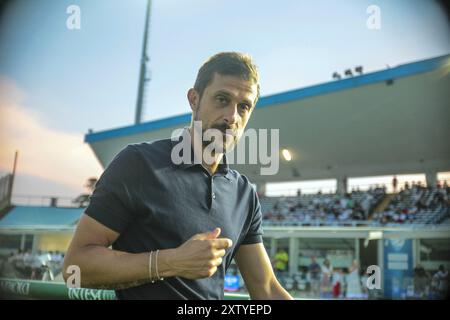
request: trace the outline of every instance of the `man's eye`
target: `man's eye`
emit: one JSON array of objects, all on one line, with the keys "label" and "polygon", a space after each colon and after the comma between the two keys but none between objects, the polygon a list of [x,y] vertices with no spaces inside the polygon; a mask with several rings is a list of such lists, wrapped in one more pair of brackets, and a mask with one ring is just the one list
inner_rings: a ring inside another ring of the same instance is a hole
[{"label": "man's eye", "polygon": [[216,99],[218,102],[222,104],[226,104],[228,102],[226,98],[222,96],[218,96],[217,98],[216,96]]},{"label": "man's eye", "polygon": [[250,106],[247,104],[240,104],[240,108],[246,111],[249,111],[250,110]]}]

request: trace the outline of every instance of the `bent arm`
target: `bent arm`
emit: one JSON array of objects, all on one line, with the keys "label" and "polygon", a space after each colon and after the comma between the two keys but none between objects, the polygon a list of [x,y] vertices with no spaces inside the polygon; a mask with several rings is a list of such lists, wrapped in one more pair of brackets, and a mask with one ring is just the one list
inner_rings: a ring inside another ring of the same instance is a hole
[{"label": "bent arm", "polygon": [[[64,260],[63,271],[64,280],[67,281],[70,274],[66,273],[67,269],[70,265],[75,265],[79,267],[81,272],[81,286],[88,288],[98,288],[121,289],[149,282],[149,253],[129,253],[110,249],[109,246],[118,238],[119,234],[103,225],[85,214],[83,214],[79,222],[75,233]],[[158,257],[158,270],[161,277],[168,277],[175,275],[167,263],[173,250],[174,249],[160,250]]]},{"label": "bent arm", "polygon": [[[81,287],[94,288],[123,289],[150,282],[149,261],[150,253],[129,253],[110,249],[109,246],[118,238],[119,234],[84,213],[80,220],[64,261],[63,276],[66,282],[70,275],[66,271],[71,264],[79,267],[81,272]],[[222,264],[222,258],[225,254],[226,250],[232,246],[232,240],[225,238],[218,238],[221,231],[219,227],[212,231],[196,234],[177,248],[160,250],[157,261],[152,258],[152,279],[156,274],[156,261],[159,276],[165,278],[176,276],[192,279],[210,277],[217,271],[217,267]]]},{"label": "bent arm", "polygon": [[247,288],[252,299],[293,300],[292,296],[282,287],[276,278],[271,265],[270,260],[262,243],[256,243],[258,244],[241,245],[235,257],[236,262],[245,282]]}]

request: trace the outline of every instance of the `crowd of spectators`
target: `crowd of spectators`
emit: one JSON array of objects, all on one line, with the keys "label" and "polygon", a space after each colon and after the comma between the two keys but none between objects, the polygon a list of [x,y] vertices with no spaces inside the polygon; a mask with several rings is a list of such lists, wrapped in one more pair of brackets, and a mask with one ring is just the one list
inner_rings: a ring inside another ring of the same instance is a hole
[{"label": "crowd of spectators", "polygon": [[[361,220],[367,220],[375,206],[379,203],[386,193],[385,187],[376,187],[366,191],[354,190],[350,193],[342,195],[338,194],[323,194],[319,191],[316,195],[301,195],[300,193],[295,197],[284,197],[278,198],[271,208],[267,208],[263,215],[264,220],[268,221],[274,224],[287,221],[294,223],[304,224],[316,222],[329,222],[327,223]],[[265,201],[263,197],[262,201]]]},{"label": "crowd of spectators", "polygon": [[[322,194],[319,190],[318,194],[303,194],[299,191],[296,197],[281,197],[275,198],[261,197],[264,223],[272,225],[304,225],[322,223],[329,224],[364,221],[368,223],[387,224],[397,223],[398,224],[415,222],[437,224],[446,218],[450,213],[450,188],[446,182],[438,183],[433,187],[426,187],[420,182],[406,183],[394,195],[384,210],[380,212],[373,211],[387,195],[385,186],[377,186],[366,191],[361,191],[357,189],[345,194]],[[424,221],[416,218],[420,217],[423,212],[439,218]],[[395,183],[395,190],[399,187]]]},{"label": "crowd of spectators", "polygon": [[0,263],[0,274],[1,276],[18,278],[23,279],[36,280],[53,281],[55,276],[61,273],[64,258],[64,254],[58,251],[39,251],[33,252],[30,250],[23,251],[19,250],[10,254],[8,257],[4,258]]},{"label": "crowd of spectators", "polygon": [[450,188],[446,181],[442,184],[438,182],[434,188],[430,186],[426,187],[419,182],[418,183],[412,182],[411,187],[407,181],[404,186],[392,199],[384,211],[382,212],[375,213],[372,218],[378,221],[382,224],[393,223],[411,223],[417,220],[421,213],[426,212],[437,214],[443,210],[447,210],[450,206]]},{"label": "crowd of spectators", "polygon": [[432,298],[433,299],[443,299],[448,298],[449,279],[448,272],[445,268],[444,265],[440,265],[437,271],[431,272],[426,271],[424,267],[419,263],[414,269],[414,277],[413,281],[414,289],[414,294],[415,298],[422,299]]},{"label": "crowd of spectators", "polygon": [[[299,266],[297,274],[289,274],[287,266],[288,259],[287,252],[281,248],[272,260],[274,270],[278,279],[284,288],[296,296],[300,297],[309,298],[340,299],[364,299],[369,298],[369,292],[366,285],[368,276],[365,272],[366,268],[360,268],[358,260],[351,261],[353,262],[345,267],[337,267],[333,266],[330,260],[322,257],[320,262],[314,255],[310,259],[310,264]],[[244,281],[240,281],[240,291],[245,291]],[[372,295],[377,294],[373,290]]]}]

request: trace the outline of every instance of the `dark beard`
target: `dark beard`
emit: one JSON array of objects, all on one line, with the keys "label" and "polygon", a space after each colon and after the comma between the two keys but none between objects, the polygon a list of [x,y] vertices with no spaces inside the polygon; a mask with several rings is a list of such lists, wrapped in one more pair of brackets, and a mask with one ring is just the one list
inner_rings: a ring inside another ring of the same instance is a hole
[{"label": "dark beard", "polygon": [[[219,130],[222,134],[222,142],[218,142],[222,144],[223,153],[227,153],[227,152],[232,150],[237,143],[237,134],[229,125],[225,123],[220,123],[222,124],[214,124],[210,127],[206,129],[202,129],[202,134],[204,135],[207,129],[214,129]],[[233,139],[232,144],[228,146],[227,143],[228,142],[230,138],[226,135],[227,130],[231,131],[233,135]],[[216,138],[215,136],[210,140],[212,141],[203,141],[203,146],[205,147],[211,144],[212,143],[216,143]]]}]

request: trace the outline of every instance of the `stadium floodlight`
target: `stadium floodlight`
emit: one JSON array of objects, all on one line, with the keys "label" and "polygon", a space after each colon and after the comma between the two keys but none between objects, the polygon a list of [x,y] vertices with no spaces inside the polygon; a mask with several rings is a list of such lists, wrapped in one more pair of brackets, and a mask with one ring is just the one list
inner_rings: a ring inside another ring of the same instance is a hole
[{"label": "stadium floodlight", "polygon": [[362,66],[359,66],[355,67],[355,72],[359,73],[361,75],[363,72],[363,67]]},{"label": "stadium floodlight", "polygon": [[370,231],[369,234],[368,238],[371,240],[378,240],[383,238],[383,232],[381,231]]},{"label": "stadium floodlight", "polygon": [[286,161],[290,161],[292,160],[292,156],[289,150],[285,148],[283,149],[282,150],[282,154],[284,158]]},{"label": "stadium floodlight", "polygon": [[383,231],[369,231],[368,237],[365,239],[364,243],[364,247],[367,247],[369,243],[370,240],[379,240],[383,239]]},{"label": "stadium floodlight", "polygon": [[333,79],[340,80],[342,78],[340,74],[336,72],[334,72],[332,76]]},{"label": "stadium floodlight", "polygon": [[147,53],[148,48],[147,47],[148,38],[149,30],[149,23],[151,12],[151,7],[152,5],[151,0],[147,0],[147,6],[145,19],[143,39],[143,43],[140,64],[140,69],[138,87],[135,116],[135,124],[140,124],[142,120],[145,90],[147,84],[150,80],[148,67],[149,57]]},{"label": "stadium floodlight", "polygon": [[346,69],[344,73],[345,76],[351,76],[349,77],[353,76],[352,70],[350,69]]}]

